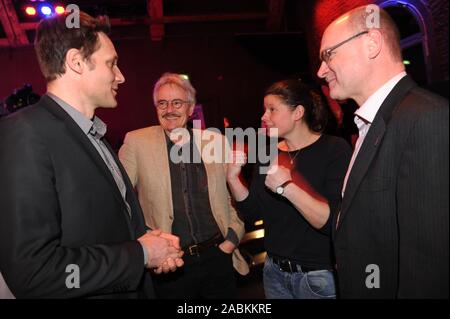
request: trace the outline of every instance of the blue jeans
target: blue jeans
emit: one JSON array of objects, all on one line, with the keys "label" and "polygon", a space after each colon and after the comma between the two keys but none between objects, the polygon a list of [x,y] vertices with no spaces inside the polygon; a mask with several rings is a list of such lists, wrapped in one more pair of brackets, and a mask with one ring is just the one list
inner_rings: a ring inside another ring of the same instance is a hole
[{"label": "blue jeans", "polygon": [[280,270],[278,266],[274,264],[271,258],[267,255],[265,262],[263,272],[264,289],[266,298],[271,299],[335,299],[336,297],[334,276],[332,271],[327,270],[320,270],[307,272],[305,273],[301,271],[291,273]]}]

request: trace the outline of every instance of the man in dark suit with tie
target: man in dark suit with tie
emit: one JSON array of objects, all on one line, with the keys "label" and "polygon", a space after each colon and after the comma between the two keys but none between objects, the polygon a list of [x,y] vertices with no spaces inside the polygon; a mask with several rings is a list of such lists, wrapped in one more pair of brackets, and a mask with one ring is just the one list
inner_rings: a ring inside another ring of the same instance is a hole
[{"label": "man in dark suit with tie", "polygon": [[178,238],[156,230],[147,232],[141,209],[126,172],[104,137],[106,126],[94,113],[96,108],[113,108],[117,106],[116,97],[119,84],[125,82],[117,64],[118,57],[113,44],[106,34],[109,28],[107,20],[99,18],[95,19],[81,12],[79,26],[69,27],[66,23],[67,14],[42,20],[37,29],[35,47],[40,67],[47,81],[47,92],[38,103],[0,121],[0,270],[7,285],[16,297],[29,298],[69,298],[73,297],[120,298],[153,297],[152,282],[145,268],[154,268],[155,272],[174,270],[182,264]]},{"label": "man in dark suit with tie", "polygon": [[331,97],[338,100],[353,98],[359,107],[355,114],[355,121],[359,129],[359,138],[344,182],[342,207],[336,214],[334,238],[340,298],[449,298],[449,179],[448,100],[418,87],[404,71],[398,33],[394,23],[385,11],[374,5],[357,8],[343,15],[330,24],[324,32],[321,44],[321,65],[317,75],[328,82]]}]

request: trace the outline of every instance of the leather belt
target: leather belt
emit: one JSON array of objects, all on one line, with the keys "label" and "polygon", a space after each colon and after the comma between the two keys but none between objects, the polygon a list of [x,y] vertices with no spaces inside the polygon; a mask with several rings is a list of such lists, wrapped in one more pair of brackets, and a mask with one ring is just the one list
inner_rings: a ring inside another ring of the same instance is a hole
[{"label": "leather belt", "polygon": [[207,250],[212,247],[216,247],[224,241],[223,235],[219,234],[203,242],[185,247],[182,249],[186,255],[193,256],[199,256]]},{"label": "leather belt", "polygon": [[323,270],[331,270],[326,267],[318,267],[302,265],[294,261],[284,258],[280,258],[272,256],[268,256],[272,259],[273,263],[277,265],[281,271],[286,272],[294,273],[295,272],[302,272],[304,273],[312,271]]}]

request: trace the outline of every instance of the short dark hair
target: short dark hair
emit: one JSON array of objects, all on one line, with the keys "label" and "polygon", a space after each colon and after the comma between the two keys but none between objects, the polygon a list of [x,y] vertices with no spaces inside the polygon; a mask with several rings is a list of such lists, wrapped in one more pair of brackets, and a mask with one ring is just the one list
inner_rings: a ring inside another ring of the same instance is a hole
[{"label": "short dark hair", "polygon": [[328,119],[328,113],[321,95],[309,85],[300,80],[294,79],[287,79],[274,83],[266,90],[265,95],[275,95],[279,97],[289,106],[293,109],[300,105],[304,106],[304,120],[310,130],[314,132],[323,132],[326,127]]},{"label": "short dark hair", "polygon": [[65,73],[65,58],[68,50],[72,48],[81,50],[83,57],[87,60],[98,48],[98,33],[102,32],[106,34],[110,32],[110,26],[108,18],[104,16],[94,18],[87,14],[80,11],[80,22],[79,27],[68,28],[66,25],[66,20],[68,13],[61,15],[48,18],[41,20],[37,28],[35,40],[35,49],[41,70],[47,82],[54,80],[57,76]]}]

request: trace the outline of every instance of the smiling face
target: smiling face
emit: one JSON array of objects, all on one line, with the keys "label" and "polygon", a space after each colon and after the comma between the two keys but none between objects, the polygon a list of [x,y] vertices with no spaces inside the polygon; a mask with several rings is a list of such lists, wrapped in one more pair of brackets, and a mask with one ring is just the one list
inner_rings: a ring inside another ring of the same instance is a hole
[{"label": "smiling face", "polygon": [[106,34],[100,32],[98,35],[99,47],[89,58],[82,63],[86,64],[85,72],[83,72],[81,83],[81,90],[85,95],[86,100],[94,109],[98,107],[109,108],[113,108],[117,106],[117,102],[116,97],[119,84],[123,83],[125,79],[118,67],[117,63],[118,59],[117,53],[111,41]]},{"label": "smiling face", "polygon": [[[179,86],[175,84],[166,84],[161,86],[155,96],[156,103],[163,101],[167,101],[167,107],[163,109],[156,107],[159,122],[163,129],[168,133],[177,128],[185,128],[186,124],[194,109],[194,104],[189,102],[188,93]],[[173,107],[181,101],[187,103],[181,103],[179,108]],[[179,101],[175,103],[171,101]]]},{"label": "smiling face", "polygon": [[270,94],[264,97],[264,105],[265,111],[262,117],[263,126],[267,128],[268,136],[273,136],[274,133],[269,129],[274,128],[278,128],[278,137],[285,138],[295,127],[296,122],[300,119],[295,109],[285,103],[279,96]]}]

